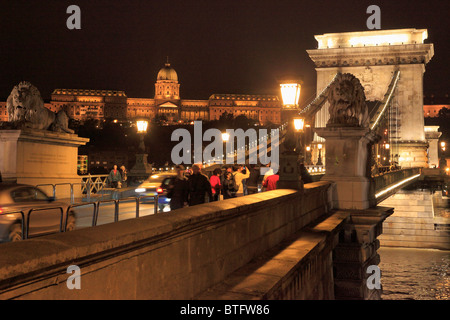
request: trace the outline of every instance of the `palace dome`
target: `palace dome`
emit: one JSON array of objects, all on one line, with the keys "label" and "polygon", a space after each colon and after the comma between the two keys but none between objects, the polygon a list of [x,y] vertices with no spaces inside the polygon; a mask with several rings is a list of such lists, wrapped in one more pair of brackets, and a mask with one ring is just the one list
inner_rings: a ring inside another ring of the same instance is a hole
[{"label": "palace dome", "polygon": [[176,71],[169,65],[171,64],[167,62],[165,65],[165,67],[160,70],[157,77],[157,80],[163,80],[178,81],[178,77]]}]

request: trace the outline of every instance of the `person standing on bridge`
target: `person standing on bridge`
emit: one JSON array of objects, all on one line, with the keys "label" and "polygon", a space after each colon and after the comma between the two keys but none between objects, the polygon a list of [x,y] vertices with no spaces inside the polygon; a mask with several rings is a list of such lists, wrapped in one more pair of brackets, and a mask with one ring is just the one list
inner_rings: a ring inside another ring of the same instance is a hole
[{"label": "person standing on bridge", "polygon": [[220,168],[216,168],[213,172],[213,174],[210,178],[210,182],[212,190],[212,194],[213,198],[212,199],[213,201],[217,201],[220,200],[220,193],[222,185],[221,184],[221,180],[220,178],[222,171]]},{"label": "person standing on bridge", "polygon": [[260,168],[255,165],[251,165],[249,166],[251,167],[246,169],[250,171],[250,176],[247,180],[247,188],[249,196],[251,194],[259,193],[258,192],[258,181],[260,177]]},{"label": "person standing on bridge", "polygon": [[265,187],[265,191],[277,190],[277,183],[279,180],[279,176],[278,174],[274,174],[269,176],[264,180],[263,185],[264,189]]},{"label": "person standing on bridge", "polygon": [[112,187],[114,188],[118,188],[118,185],[121,180],[121,176],[120,172],[117,168],[117,165],[114,165],[113,169],[111,170],[108,178],[110,182]]},{"label": "person standing on bridge", "polygon": [[[243,181],[244,179],[248,179],[250,176],[250,170],[244,170],[246,169],[243,165],[238,165],[233,168],[234,170],[233,174],[237,188],[236,197],[243,196],[244,196],[244,190]],[[243,170],[247,173],[242,173]]]},{"label": "person standing on bridge", "polygon": [[177,165],[176,168],[177,176],[172,183],[168,188],[167,198],[170,198],[170,205],[171,211],[182,208],[186,205],[188,201],[189,189],[188,180],[184,174],[185,169],[183,165]]},{"label": "person standing on bridge", "polygon": [[127,187],[127,171],[124,165],[123,164],[120,168],[121,178],[121,182],[123,188]]},{"label": "person standing on bridge", "polygon": [[210,201],[212,201],[213,197],[211,189],[211,185],[207,176],[201,173],[200,165],[194,164],[192,167],[192,175],[188,178],[189,190],[189,206],[191,206],[206,203],[206,193],[208,196]]}]

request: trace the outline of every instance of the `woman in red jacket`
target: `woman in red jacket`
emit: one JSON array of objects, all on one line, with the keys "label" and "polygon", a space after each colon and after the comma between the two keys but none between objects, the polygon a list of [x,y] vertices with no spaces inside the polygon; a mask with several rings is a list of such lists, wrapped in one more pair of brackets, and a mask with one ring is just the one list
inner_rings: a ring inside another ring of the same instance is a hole
[{"label": "woman in red jacket", "polygon": [[210,179],[211,188],[212,188],[213,201],[218,201],[220,198],[220,194],[221,186],[220,177],[222,173],[222,171],[220,168],[216,168],[213,172],[213,174]]}]

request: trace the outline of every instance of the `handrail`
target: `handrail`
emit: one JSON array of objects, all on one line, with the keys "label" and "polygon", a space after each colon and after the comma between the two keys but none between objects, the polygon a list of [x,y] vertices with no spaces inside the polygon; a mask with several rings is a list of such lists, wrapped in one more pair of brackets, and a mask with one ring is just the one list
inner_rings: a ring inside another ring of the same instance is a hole
[{"label": "handrail", "polygon": [[114,211],[114,222],[119,222],[120,208],[119,203],[127,201],[136,201],[136,218],[140,218],[140,204],[143,199],[149,198],[153,199],[154,209],[154,214],[157,214],[159,210],[158,206],[159,202],[159,195],[146,195],[148,196],[131,197],[114,200],[102,200],[93,202],[70,204],[65,211],[62,206],[50,206],[42,208],[33,208],[26,210],[5,211],[0,215],[11,214],[21,214],[22,239],[25,240],[29,238],[30,217],[33,212],[48,210],[60,210],[60,222],[59,231],[60,233],[67,232],[67,223],[70,211],[74,208],[93,205],[92,222],[91,226],[93,227],[97,226],[100,205],[103,203],[114,203],[115,206]]},{"label": "handrail", "polygon": [[[391,191],[401,186],[404,187],[408,181],[410,183],[414,181],[413,177],[417,178],[421,175],[422,167],[414,167],[412,168],[406,168],[388,172],[377,175],[373,177],[374,187],[375,196],[381,200],[386,198],[393,192]],[[397,186],[400,182],[401,185]]]},{"label": "handrail", "polygon": [[[64,210],[63,207],[59,206],[54,206],[56,207],[36,208],[38,209],[31,208],[28,212],[26,222],[26,231],[24,235],[23,233],[23,239],[28,239],[29,235],[29,228],[30,216],[32,212],[42,211],[46,210],[59,209],[60,211],[60,233],[64,232],[63,229]],[[66,221],[67,219],[68,212],[66,209]]]}]

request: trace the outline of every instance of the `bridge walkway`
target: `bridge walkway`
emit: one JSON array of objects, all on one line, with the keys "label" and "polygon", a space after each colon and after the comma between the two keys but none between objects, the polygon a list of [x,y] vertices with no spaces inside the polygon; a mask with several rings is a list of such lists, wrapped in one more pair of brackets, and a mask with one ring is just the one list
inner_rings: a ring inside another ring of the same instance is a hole
[{"label": "bridge walkway", "polygon": [[326,272],[332,270],[332,261],[330,248],[336,247],[332,243],[338,241],[337,236],[350,214],[343,211],[335,211],[325,218],[321,218],[285,240],[275,247],[267,251],[244,266],[232,273],[220,283],[200,294],[194,299],[201,300],[256,300],[305,299],[334,299],[333,275]]}]

